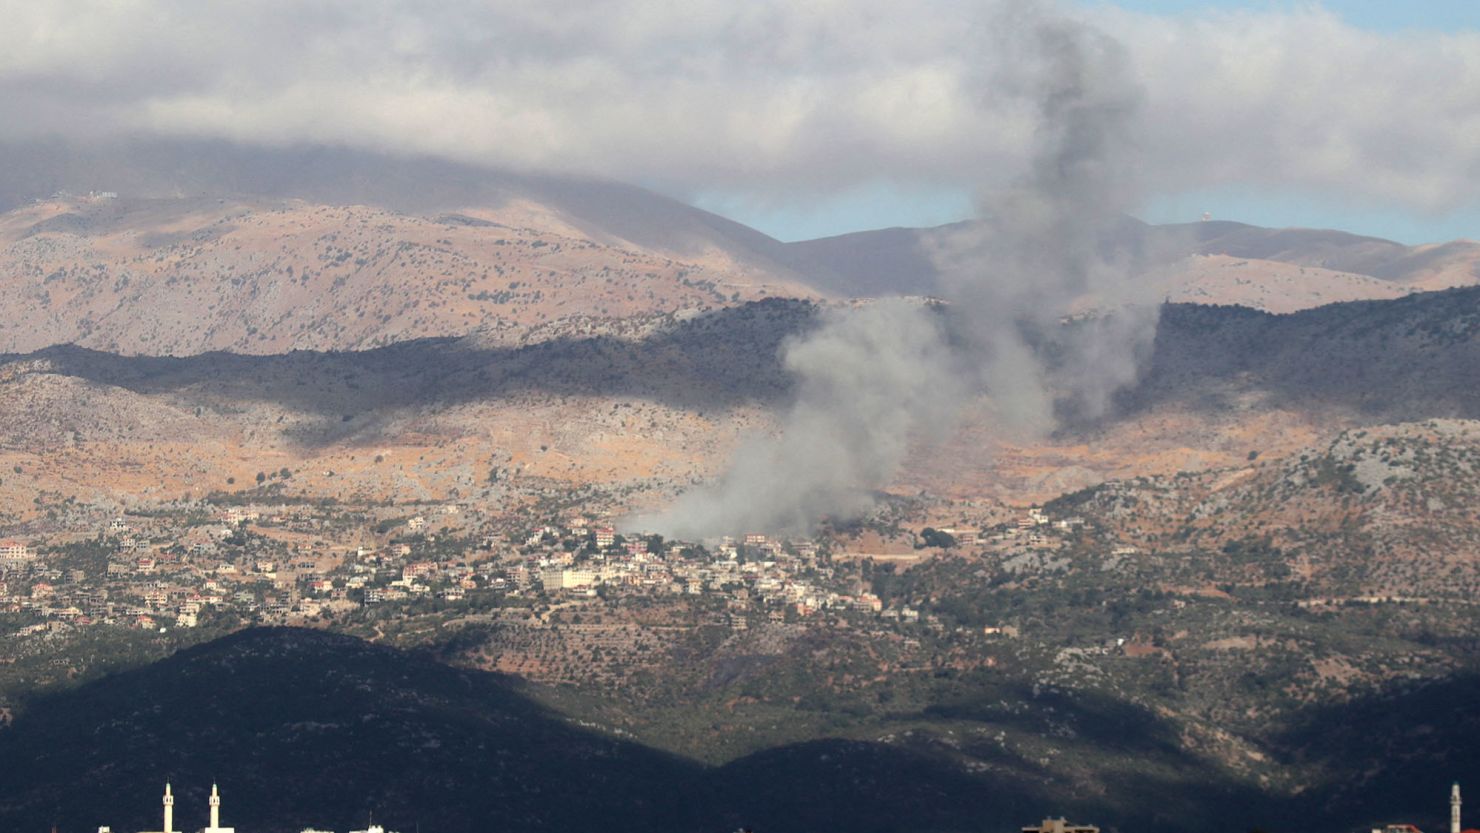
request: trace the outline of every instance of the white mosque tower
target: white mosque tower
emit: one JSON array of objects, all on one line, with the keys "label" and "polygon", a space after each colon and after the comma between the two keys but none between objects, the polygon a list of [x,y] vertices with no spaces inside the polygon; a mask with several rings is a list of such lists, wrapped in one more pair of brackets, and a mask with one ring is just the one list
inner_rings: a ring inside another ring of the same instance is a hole
[{"label": "white mosque tower", "polygon": [[170,784],[166,782],[164,793],[162,798],[163,814],[163,821],[162,830],[158,833],[176,833],[173,828],[173,818],[174,798]]},{"label": "white mosque tower", "polygon": [[1461,833],[1461,794],[1459,785],[1456,781],[1452,787],[1450,801],[1450,833]]},{"label": "white mosque tower", "polygon": [[204,833],[235,833],[234,828],[226,827],[221,827],[219,818],[221,801],[217,785],[213,783],[212,792],[209,799],[210,825],[201,832]]}]

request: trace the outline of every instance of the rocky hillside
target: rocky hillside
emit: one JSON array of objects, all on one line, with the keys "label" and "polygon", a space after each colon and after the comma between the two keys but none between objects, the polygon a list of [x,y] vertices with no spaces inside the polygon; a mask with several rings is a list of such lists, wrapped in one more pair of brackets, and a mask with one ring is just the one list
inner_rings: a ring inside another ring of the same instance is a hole
[{"label": "rocky hillside", "polygon": [[[652,500],[717,471],[746,430],[773,428],[774,410],[790,391],[776,353],[784,339],[811,326],[813,305],[777,299],[699,314],[656,315],[620,322],[570,320],[522,345],[503,344],[501,338],[425,339],[361,352],[147,358],[61,347],[0,363],[0,406],[12,416],[0,426],[0,488],[14,517],[30,516],[38,491],[63,499],[157,500],[249,486],[255,473],[289,468],[297,474],[284,488],[309,496],[466,498],[486,491],[491,470],[571,485],[593,484],[654,492]],[[1041,438],[1005,438],[972,412],[943,446],[919,449],[895,488],[961,497],[990,496],[1013,502],[1041,500],[1106,479],[1224,467],[1241,463],[1252,450],[1270,460],[1341,430],[1383,422],[1480,416],[1476,379],[1480,290],[1455,290],[1388,301],[1336,305],[1280,317],[1235,307],[1166,306],[1141,385],[1126,394],[1116,415]]]},{"label": "rocky hillside", "polygon": [[769,424],[769,409],[787,390],[775,353],[781,340],[807,326],[815,312],[809,303],[775,300],[698,315],[655,316],[614,328],[584,321],[573,335],[510,348],[481,338],[417,340],[368,351],[339,353],[298,352],[273,356],[209,354],[186,358],[127,357],[64,346],[9,360],[0,365],[0,408],[10,415],[0,428],[0,489],[9,519],[34,512],[33,498],[147,502],[253,487],[255,473],[289,468],[296,476],[283,486],[294,494],[343,499],[469,498],[499,491],[512,480],[577,486],[683,482],[713,471],[747,428]]},{"label": "rocky hillside", "polygon": [[218,199],[276,202],[295,200],[318,205],[379,207],[398,213],[431,217],[472,208],[498,212],[512,225],[575,230],[578,236],[616,247],[656,252],[685,261],[716,255],[767,269],[775,266],[768,256],[777,242],[748,227],[639,187],[600,179],[541,175],[491,169],[426,158],[411,158],[322,146],[263,148],[183,139],[86,143],[48,142],[0,142],[0,211],[9,210],[62,191],[78,194],[108,192],[145,200]]},{"label": "rocky hillside", "polygon": [[165,355],[223,351],[264,354],[300,349],[361,349],[418,338],[482,332],[485,338],[519,339],[538,326],[567,321],[606,321],[680,310],[698,312],[771,295],[809,297],[811,292],[782,278],[759,276],[722,257],[699,254],[688,261],[614,242],[599,242],[536,206],[509,204],[497,209],[423,216],[364,206],[329,206],[293,201],[190,199],[149,200],[69,198],[32,204],[0,216],[0,297],[15,323],[0,329],[0,351],[25,352],[56,344],[73,344],[127,354]]},{"label": "rocky hillside", "polygon": [[1301,595],[1319,604],[1398,599],[1470,603],[1478,589],[1480,528],[1473,510],[1480,488],[1480,422],[1469,420],[1432,420],[1349,430],[1283,459],[1197,474],[1117,482],[1061,499],[1058,504],[1102,519],[1137,547],[1166,551],[1185,561],[1185,581],[1206,569],[1206,579],[1229,587],[1298,585]]}]

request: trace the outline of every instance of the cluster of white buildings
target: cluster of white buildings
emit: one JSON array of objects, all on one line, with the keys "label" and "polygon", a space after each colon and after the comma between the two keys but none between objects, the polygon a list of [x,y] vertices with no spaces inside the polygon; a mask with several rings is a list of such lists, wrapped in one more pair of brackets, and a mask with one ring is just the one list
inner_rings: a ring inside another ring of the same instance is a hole
[{"label": "cluster of white buildings", "polygon": [[[111,547],[104,570],[59,570],[20,541],[0,541],[0,607],[35,617],[16,634],[26,638],[100,624],[153,630],[194,627],[223,615],[293,623],[349,613],[363,604],[413,604],[428,600],[458,601],[479,590],[567,597],[626,595],[720,595],[729,600],[732,611],[765,606],[774,617],[850,610],[888,614],[881,601],[848,570],[841,577],[812,541],[781,541],[762,533],[706,541],[703,548],[641,536],[623,536],[599,520],[577,517],[532,529],[509,517],[490,524],[450,504],[373,527],[336,526],[310,508],[262,510],[249,506],[222,507],[214,518],[203,522],[152,516],[95,518]],[[1004,551],[1057,544],[1053,531],[1083,523],[1079,518],[1055,520],[1036,507],[1016,525],[988,537],[976,528],[941,528],[963,546],[985,546]],[[436,539],[454,529],[477,543],[450,547]],[[457,519],[432,532],[433,518]],[[902,610],[894,618],[915,621],[914,611]],[[300,543],[310,535],[323,537],[309,546]]]},{"label": "cluster of white buildings", "polygon": [[829,586],[833,568],[817,559],[818,549],[811,541],[782,543],[756,532],[737,541],[729,537],[708,542],[703,557],[693,557],[694,549],[683,543],[671,543],[659,552],[649,551],[649,539],[639,536],[625,540],[619,548],[608,527],[594,530],[598,553],[561,550],[558,540],[586,536],[586,523],[574,522],[566,529],[547,526],[537,529],[525,539],[526,547],[538,546],[545,550],[507,568],[503,577],[514,589],[537,588],[547,594],[595,595],[601,586],[615,591],[668,595],[720,594],[747,604],[753,600],[775,607],[790,607],[803,616],[824,609],[857,609],[879,612],[883,604],[876,595],[861,590],[852,592]]},{"label": "cluster of white buildings", "polygon": [[35,554],[28,545],[14,540],[2,540],[0,544],[0,569],[9,570],[23,569],[36,559]]}]

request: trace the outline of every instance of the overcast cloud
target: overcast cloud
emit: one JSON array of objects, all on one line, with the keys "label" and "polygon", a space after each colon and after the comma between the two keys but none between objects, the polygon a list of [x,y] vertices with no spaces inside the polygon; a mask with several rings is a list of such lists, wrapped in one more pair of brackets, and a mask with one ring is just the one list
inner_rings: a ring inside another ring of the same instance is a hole
[{"label": "overcast cloud", "polygon": [[[50,0],[43,2],[0,1],[0,138],[131,133],[216,137],[271,143],[310,141],[423,153],[496,166],[590,174],[653,185],[681,196],[726,188],[763,198],[807,199],[882,177],[914,183],[999,185],[1023,176],[1035,120],[1020,98],[992,89],[1006,51],[989,47],[997,3],[877,0],[620,2],[460,2],[452,0],[339,0],[307,10],[297,2],[205,3],[198,0]],[[1135,143],[1147,162],[1144,181],[1151,192],[1229,184],[1275,184],[1391,201],[1422,210],[1447,210],[1474,201],[1480,175],[1480,34],[1373,34],[1316,9],[1171,18],[1064,6],[1122,43],[1145,98]]]}]

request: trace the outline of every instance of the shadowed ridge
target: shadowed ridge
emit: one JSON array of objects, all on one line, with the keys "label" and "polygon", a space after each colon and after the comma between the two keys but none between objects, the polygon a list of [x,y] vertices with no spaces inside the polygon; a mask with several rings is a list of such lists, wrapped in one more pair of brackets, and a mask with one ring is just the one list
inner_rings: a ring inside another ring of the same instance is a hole
[{"label": "shadowed ridge", "polygon": [[[23,356],[0,356],[0,369],[58,374],[147,395],[175,394],[208,408],[239,401],[268,401],[322,417],[324,437],[305,433],[299,440],[308,444],[341,439],[360,424],[341,422],[343,414],[388,413],[411,407],[440,407],[531,394],[563,396],[631,396],[693,411],[783,401],[791,386],[778,355],[785,340],[813,326],[818,308],[807,302],[770,299],[667,323],[639,340],[600,335],[563,337],[522,347],[483,347],[474,339],[423,339],[360,352],[296,352],[267,356],[210,353],[184,358],[126,357],[68,345]],[[1122,404],[1131,409],[1174,400],[1217,409],[1232,389],[1266,391],[1271,404],[1303,409],[1336,407],[1388,420],[1480,416],[1480,286],[1379,301],[1345,302],[1281,316],[1233,306],[1164,304],[1152,352],[1138,387],[1121,395]]]},{"label": "shadowed ridge", "polygon": [[812,325],[817,308],[809,302],[772,299],[719,310],[683,321],[674,320],[640,341],[604,335],[562,337],[522,347],[479,346],[476,338],[423,338],[364,351],[300,351],[266,356],[213,352],[186,357],[123,356],[67,344],[29,354],[0,356],[0,368],[8,364],[24,371],[58,374],[147,395],[183,394],[209,401],[266,401],[339,420],[341,414],[458,403],[526,394],[634,396],[695,410],[775,399],[789,388],[777,355],[782,341]]},{"label": "shadowed ridge", "polygon": [[464,671],[353,638],[300,629],[252,629],[182,651],[160,662],[37,700],[0,737],[0,759],[15,763],[0,781],[0,828],[41,829],[55,821],[68,830],[106,825],[139,830],[156,821],[158,787],[167,777],[175,784],[181,828],[193,829],[212,778],[223,786],[225,820],[247,830],[299,830],[305,823],[345,830],[371,813],[395,827],[468,830],[474,819],[497,817],[505,830],[579,829],[603,819],[624,818],[636,829],[681,829],[699,808],[688,803],[701,768],[673,756],[573,726],[524,697],[508,679],[483,672]]},{"label": "shadowed ridge", "polygon": [[[1313,830],[1349,829],[1357,821],[1409,811],[1418,822],[1443,809],[1442,794],[1428,808],[1425,787],[1477,772],[1480,724],[1469,676],[1342,705],[1308,711],[1266,751],[1327,761],[1333,777],[1294,799],[1267,794],[1162,741],[1174,729],[1142,706],[1097,701],[1066,691],[1045,698],[1024,692],[1015,714],[959,714],[934,724],[903,716],[889,743],[824,738],[776,747],[712,768],[575,725],[531,700],[513,678],[445,666],[426,656],[314,630],[257,627],[183,650],[165,660],[32,701],[0,737],[0,829],[147,828],[157,822],[159,788],[167,778],[174,784],[179,828],[192,829],[202,819],[211,780],[222,784],[224,823],[264,833],[294,833],[306,824],[349,830],[371,813],[394,829],[485,830],[491,819],[505,831],[623,830],[712,831],[743,825],[777,833],[843,829],[868,833],[1009,830],[1049,813],[1065,813],[1119,830],[1175,831],[1303,824]],[[1021,759],[992,740],[997,728],[1026,720],[1070,728],[1077,752],[1051,761]],[[1083,768],[1118,762],[1086,782]]]},{"label": "shadowed ridge", "polygon": [[1244,389],[1268,391],[1270,404],[1308,409],[1339,408],[1384,420],[1403,421],[1436,417],[1480,418],[1480,287],[1411,295],[1393,300],[1344,302],[1280,316],[1242,308],[1170,304],[1163,308],[1151,358],[1146,367],[1141,387],[1126,396],[1139,404],[1177,399],[1215,406],[1231,382]]},{"label": "shadowed ridge", "polygon": [[1480,674],[1470,671],[1438,681],[1411,683],[1344,703],[1310,709],[1300,715],[1274,745],[1283,755],[1321,764],[1330,775],[1296,803],[1294,819],[1306,815],[1330,820],[1327,829],[1368,829],[1376,825],[1401,820],[1428,830],[1448,830],[1448,784],[1456,780],[1467,786],[1480,778],[1480,702],[1475,695],[1480,686]]},{"label": "shadowed ridge", "polygon": [[[1183,829],[1151,822],[1134,795],[1078,795],[1067,779],[973,741],[969,753],[993,761],[987,770],[964,767],[957,746],[926,733],[900,744],[824,739],[777,747],[713,768],[574,725],[525,697],[516,681],[495,674],[451,668],[426,657],[319,631],[259,627],[181,651],[165,660],[33,701],[0,737],[0,829],[90,828],[145,829],[157,821],[159,787],[167,779],[174,783],[178,827],[191,830],[200,820],[211,781],[223,787],[223,821],[246,830],[293,833],[308,824],[342,830],[362,823],[369,812],[394,829],[483,830],[491,818],[504,831],[626,830],[723,831],[742,824],[780,833],[841,829],[869,833],[1010,829],[1051,806],[1154,830]],[[1151,778],[1146,796],[1188,789]],[[1058,703],[1061,718],[1075,720],[1078,706],[1069,698]]]}]

